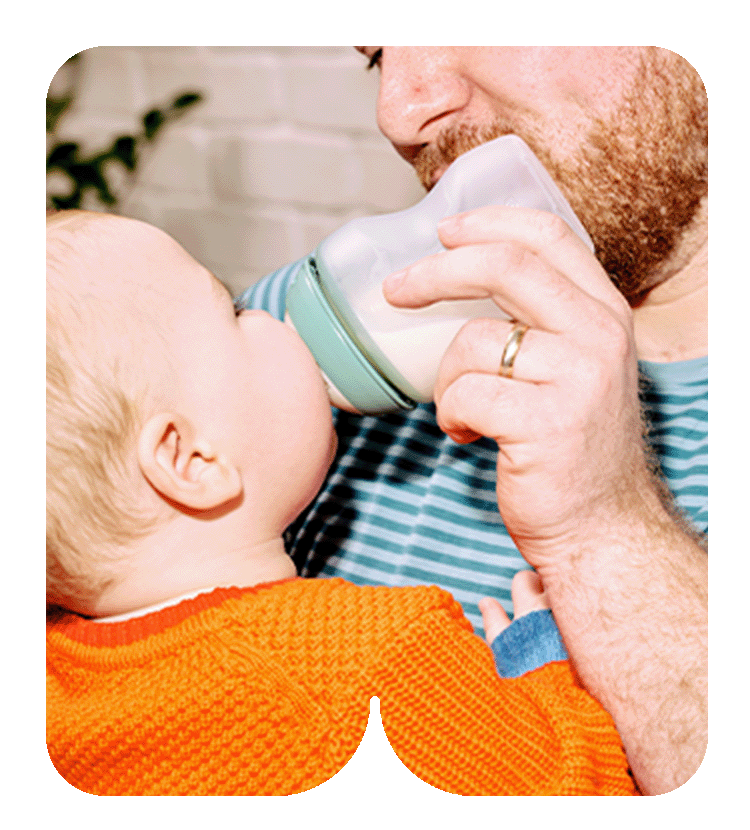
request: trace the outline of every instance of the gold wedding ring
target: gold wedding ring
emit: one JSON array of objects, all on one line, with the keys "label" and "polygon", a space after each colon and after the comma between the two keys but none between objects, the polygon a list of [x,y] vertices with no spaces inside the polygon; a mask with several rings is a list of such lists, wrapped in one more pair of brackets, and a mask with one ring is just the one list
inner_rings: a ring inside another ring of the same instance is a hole
[{"label": "gold wedding ring", "polygon": [[498,374],[503,377],[508,378],[512,378],[513,374],[513,367],[523,338],[528,329],[527,325],[520,323],[516,321],[512,321],[514,325],[506,340],[502,355]]}]

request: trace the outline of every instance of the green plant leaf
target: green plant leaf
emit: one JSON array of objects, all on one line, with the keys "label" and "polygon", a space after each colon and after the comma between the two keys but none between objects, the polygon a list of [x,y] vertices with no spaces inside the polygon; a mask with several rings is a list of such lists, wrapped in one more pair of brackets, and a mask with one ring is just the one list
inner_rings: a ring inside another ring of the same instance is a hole
[{"label": "green plant leaf", "polygon": [[67,170],[75,161],[79,145],[74,142],[64,142],[53,146],[47,158],[46,167],[48,171],[57,168]]},{"label": "green plant leaf", "polygon": [[46,102],[46,132],[51,134],[55,130],[57,123],[73,101],[72,96],[58,98],[52,97],[47,97]]},{"label": "green plant leaf", "polygon": [[128,170],[134,171],[137,165],[136,140],[133,136],[120,136],[114,143],[110,155],[123,163]]},{"label": "green plant leaf", "polygon": [[145,136],[146,140],[152,140],[164,123],[165,119],[164,113],[158,109],[152,109],[143,116],[143,121]]},{"label": "green plant leaf", "polygon": [[99,188],[103,182],[102,176],[97,164],[90,162],[82,162],[71,165],[69,171],[74,180],[83,187],[94,187]]},{"label": "green plant leaf", "polygon": [[[54,195],[48,196],[50,204],[59,209],[80,208],[85,191],[94,190],[98,199],[105,205],[116,206],[120,198],[110,191],[108,180],[109,173],[105,168],[106,161],[119,161],[126,168],[134,180],[144,142],[151,142],[167,123],[180,117],[186,109],[202,101],[204,97],[202,93],[190,91],[175,96],[171,105],[162,109],[154,107],[142,116],[143,131],[134,135],[120,136],[113,141],[109,149],[87,158],[80,158],[80,145],[75,142],[55,142],[47,155],[47,172],[62,171],[71,179],[75,190],[68,196]],[[74,102],[76,87],[74,82],[69,93],[57,96],[50,96],[47,100],[47,132],[55,139],[60,118]],[[78,61],[82,53],[78,53],[70,58],[68,62]]]},{"label": "green plant leaf", "polygon": [[82,195],[81,189],[77,188],[75,192],[69,196],[65,197],[55,196],[51,196],[51,202],[54,207],[59,210],[75,209],[80,208]]},{"label": "green plant leaf", "polygon": [[94,189],[99,199],[106,205],[114,205],[117,201],[116,197],[112,194],[101,169],[102,163],[107,159],[109,155],[100,155],[88,161],[75,164],[70,167],[69,172],[80,190]]},{"label": "green plant leaf", "polygon": [[202,100],[202,95],[199,93],[190,92],[192,93],[185,93],[175,98],[172,107],[176,109],[183,109],[194,105]]}]

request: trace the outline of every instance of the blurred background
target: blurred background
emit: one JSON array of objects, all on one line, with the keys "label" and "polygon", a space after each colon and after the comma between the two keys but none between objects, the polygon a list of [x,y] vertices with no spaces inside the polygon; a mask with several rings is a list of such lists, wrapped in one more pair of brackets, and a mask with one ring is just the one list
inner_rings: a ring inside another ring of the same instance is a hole
[{"label": "blurred background", "polygon": [[409,165],[398,156],[376,128],[377,70],[365,71],[366,60],[350,46],[140,47],[99,46],[79,53],[60,67],[52,80],[47,101],[47,206],[76,206],[114,212],[148,221],[172,235],[236,294],[267,273],[309,253],[323,237],[354,216],[399,210],[415,203],[424,193]]}]

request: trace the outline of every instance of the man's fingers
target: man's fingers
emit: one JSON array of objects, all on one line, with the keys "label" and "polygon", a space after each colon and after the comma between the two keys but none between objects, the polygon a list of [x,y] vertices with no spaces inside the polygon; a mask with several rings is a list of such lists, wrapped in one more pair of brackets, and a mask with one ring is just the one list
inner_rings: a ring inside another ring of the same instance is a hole
[{"label": "man's fingers", "polygon": [[574,288],[564,276],[556,272],[533,253],[519,245],[497,241],[492,243],[464,246],[436,254],[418,261],[400,273],[400,281],[393,274],[383,282],[383,290],[387,301],[399,307],[417,308],[443,300],[464,300],[491,299],[499,308],[497,316],[518,319],[535,326],[557,331],[566,320],[556,309],[555,299],[566,290],[570,293]]},{"label": "man's fingers", "polygon": [[547,402],[541,386],[530,383],[520,383],[494,375],[476,372],[466,372],[451,383],[436,397],[438,424],[442,430],[458,443],[467,443],[481,436],[492,438],[507,449],[505,445],[528,441],[528,434],[540,436],[549,433]]},{"label": "man's fingers", "polygon": [[[456,336],[442,359],[435,389],[436,399],[455,379],[468,372],[477,372],[495,376],[499,374],[502,360],[508,339],[516,324],[512,321],[483,318],[477,318],[466,323]],[[545,383],[557,381],[563,369],[569,369],[575,358],[567,342],[559,336],[537,329],[529,328],[522,336],[512,367],[513,380],[535,383]]]},{"label": "man's fingers", "polygon": [[439,232],[442,243],[449,248],[486,243],[501,240],[517,243],[535,253],[556,270],[569,275],[583,291],[600,301],[621,306],[624,300],[592,255],[591,250],[564,220],[551,213],[522,207],[490,206],[466,212],[447,218],[440,223]]},{"label": "man's fingers", "polygon": [[383,288],[386,299],[395,306],[414,308],[445,300],[491,298],[507,316],[535,327],[558,333],[586,328],[587,322],[601,316],[603,306],[621,322],[629,321],[631,312],[623,297],[588,248],[564,221],[551,214],[527,209],[493,206],[460,214],[441,227],[440,233],[447,250],[423,259],[384,281]]},{"label": "man's fingers", "polygon": [[[584,291],[566,274],[554,268],[541,257],[519,244],[499,241],[490,243],[463,246],[436,254],[418,261],[397,275],[392,275],[383,282],[383,292],[387,301],[397,307],[418,308],[443,300],[467,300],[490,299],[498,308],[497,313],[489,316],[513,318],[536,328],[558,333],[572,329],[583,330],[589,321],[602,315],[602,304]],[[600,267],[592,257],[593,267]]]},{"label": "man's fingers", "polygon": [[503,631],[510,626],[510,619],[498,601],[492,598],[484,598],[479,603],[479,608],[482,614],[486,640],[489,645]]}]

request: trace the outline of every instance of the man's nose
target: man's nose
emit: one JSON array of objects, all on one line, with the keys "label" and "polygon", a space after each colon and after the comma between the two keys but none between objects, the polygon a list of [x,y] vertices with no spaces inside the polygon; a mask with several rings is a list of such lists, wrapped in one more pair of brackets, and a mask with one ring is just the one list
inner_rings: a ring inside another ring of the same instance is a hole
[{"label": "man's nose", "polygon": [[409,161],[420,147],[436,139],[469,102],[471,92],[469,82],[461,73],[457,54],[453,47],[383,47],[377,117],[379,127],[401,155]]}]

